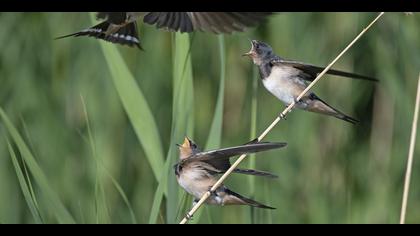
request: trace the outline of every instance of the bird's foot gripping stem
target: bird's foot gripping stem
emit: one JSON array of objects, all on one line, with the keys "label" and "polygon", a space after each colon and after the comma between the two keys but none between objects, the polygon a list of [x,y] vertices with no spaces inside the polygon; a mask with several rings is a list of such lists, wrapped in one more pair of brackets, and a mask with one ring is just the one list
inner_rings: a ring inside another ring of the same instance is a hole
[{"label": "bird's foot gripping stem", "polygon": [[191,220],[192,220],[193,215],[190,215],[188,212],[185,217],[188,221]]},{"label": "bird's foot gripping stem", "polygon": [[208,191],[210,194],[210,196],[214,196],[212,197],[218,196],[216,191],[217,190],[213,191],[211,186],[208,190]]},{"label": "bird's foot gripping stem", "polygon": [[296,99],[298,98],[294,98],[294,100],[295,104],[299,104],[303,102],[302,98],[298,100]]},{"label": "bird's foot gripping stem", "polygon": [[280,112],[278,116],[280,119],[285,120],[286,120],[286,116],[287,115],[283,114],[283,112]]}]

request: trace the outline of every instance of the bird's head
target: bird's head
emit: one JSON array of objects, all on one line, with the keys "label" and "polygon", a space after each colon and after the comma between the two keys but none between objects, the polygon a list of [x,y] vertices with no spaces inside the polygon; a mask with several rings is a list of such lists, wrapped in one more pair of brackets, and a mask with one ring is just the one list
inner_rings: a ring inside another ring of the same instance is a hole
[{"label": "bird's head", "polygon": [[180,159],[184,159],[190,156],[198,151],[198,147],[191,139],[186,136],[184,139],[184,142],[181,144],[177,144],[180,154]]},{"label": "bird's head", "polygon": [[266,60],[270,59],[274,54],[273,50],[270,45],[267,44],[263,42],[256,40],[251,40],[251,50],[247,53],[243,54],[243,56],[247,56],[251,58],[256,65],[260,65]]}]

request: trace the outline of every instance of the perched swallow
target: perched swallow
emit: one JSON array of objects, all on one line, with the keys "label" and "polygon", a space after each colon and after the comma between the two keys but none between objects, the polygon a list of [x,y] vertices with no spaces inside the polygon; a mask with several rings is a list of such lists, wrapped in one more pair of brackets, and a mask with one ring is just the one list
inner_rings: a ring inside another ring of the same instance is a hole
[{"label": "perched swallow", "polygon": [[197,30],[204,31],[209,31],[217,34],[222,33],[230,33],[236,31],[243,31],[247,27],[254,26],[271,13],[265,12],[97,12],[97,19],[103,19],[103,22],[90,28],[71,34],[55,38],[58,39],[73,36],[89,36],[108,41],[113,43],[131,46],[136,46],[142,49],[138,35],[136,23],[137,19],[141,18],[143,22],[151,25],[155,25],[159,29],[164,29],[172,31],[178,31],[182,33],[187,32],[192,32]]},{"label": "perched swallow", "polygon": [[[305,90],[309,83],[309,81],[313,81],[319,73],[323,71],[325,68],[312,65],[296,61],[287,60],[276,55],[268,44],[255,40],[251,41],[252,46],[251,50],[243,55],[252,58],[254,64],[258,66],[260,75],[263,83],[266,89],[280,100],[287,106],[296,100],[296,106],[298,108],[309,111],[323,114],[335,117],[342,120],[355,124],[358,120],[348,116],[329,105],[312,92],[309,91],[299,102],[295,99]],[[329,70],[325,73],[329,74],[357,79],[373,81],[377,81],[377,79],[369,77],[341,71],[335,70]]]},{"label": "perched swallow", "polygon": [[[183,145],[179,145],[180,161],[174,167],[177,180],[181,187],[195,198],[193,204],[197,203],[204,194],[211,189],[213,185],[217,182],[217,175],[224,173],[231,167],[229,158],[240,154],[253,153],[284,147],[287,143],[255,142],[251,142],[247,144],[239,146],[203,152],[194,142],[187,137],[185,137]],[[275,209],[240,195],[232,191],[222,184],[207,200],[207,204],[222,205],[247,205],[260,208]],[[276,178],[277,176],[267,172],[249,169],[235,169],[234,172],[237,173],[261,176]]]}]

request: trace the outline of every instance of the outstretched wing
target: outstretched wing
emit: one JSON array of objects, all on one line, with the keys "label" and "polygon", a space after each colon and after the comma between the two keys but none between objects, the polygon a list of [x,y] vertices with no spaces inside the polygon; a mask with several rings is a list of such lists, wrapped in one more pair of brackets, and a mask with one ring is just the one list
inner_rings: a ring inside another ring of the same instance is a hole
[{"label": "outstretched wing", "polygon": [[96,14],[96,18],[99,19],[105,20],[110,23],[118,25],[122,24],[126,21],[127,15],[127,13],[125,12],[99,12]]},{"label": "outstretched wing", "polygon": [[286,143],[263,142],[261,143],[253,143],[245,145],[238,146],[209,151],[201,152],[186,159],[184,159],[184,162],[203,161],[209,161],[224,160],[237,155],[248,153],[254,153],[284,147],[288,144]]},{"label": "outstretched wing", "polygon": [[[312,81],[316,78],[317,75],[325,69],[325,67],[321,67],[296,61],[287,60],[281,59],[278,59],[271,62],[274,65],[279,64],[284,65],[288,65],[292,66],[297,69],[301,70],[304,74],[304,76],[302,76],[305,80]],[[378,79],[362,75],[336,70],[331,69],[326,72],[328,74],[346,77],[357,79],[373,81],[378,81]]]},{"label": "outstretched wing", "polygon": [[184,32],[192,32],[196,30],[213,32],[214,33],[230,33],[236,31],[244,31],[246,27],[254,26],[259,23],[272,13],[268,12],[149,12],[143,19],[144,22],[152,25],[156,25],[157,28],[164,28],[170,30]]}]

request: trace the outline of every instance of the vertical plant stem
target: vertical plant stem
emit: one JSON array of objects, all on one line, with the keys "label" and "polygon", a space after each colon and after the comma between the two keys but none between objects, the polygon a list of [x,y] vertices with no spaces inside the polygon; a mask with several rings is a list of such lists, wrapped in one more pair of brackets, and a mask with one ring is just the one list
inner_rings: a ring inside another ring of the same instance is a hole
[{"label": "vertical plant stem", "polygon": [[[254,138],[257,134],[257,110],[258,80],[258,76],[256,67],[253,67],[252,74],[252,88],[251,109],[251,117],[250,140],[253,140]],[[250,194],[251,199],[255,196],[256,189],[255,191],[255,180],[254,176],[249,176]],[[256,167],[255,154],[251,154],[250,156],[249,163],[249,168],[251,169],[255,169]],[[251,207],[250,210],[250,221],[251,223],[255,223],[255,209]]]},{"label": "vertical plant stem", "polygon": [[[222,136],[223,119],[224,99],[225,84],[226,70],[226,59],[225,40],[223,35],[217,35],[218,40],[219,58],[220,78],[219,87],[218,92],[217,99],[211,124],[205,147],[205,149],[212,149],[220,147]],[[202,215],[204,211],[198,211],[195,215],[191,223],[199,223]],[[208,209],[205,210],[209,225],[212,223],[211,215]]]},{"label": "vertical plant stem", "polygon": [[400,224],[405,224],[406,211],[409,191],[413,161],[413,157],[415,145],[417,128],[420,99],[420,73],[419,75],[417,91],[415,107],[414,116],[413,118],[411,134],[409,151],[408,155],[408,159],[405,178],[404,189],[402,203],[400,218]]},{"label": "vertical plant stem", "polygon": [[176,141],[181,137],[185,135],[191,135],[193,131],[194,114],[193,113],[194,102],[193,79],[191,56],[191,43],[190,36],[187,34],[173,33],[173,97],[171,141],[167,157],[170,162],[169,169],[166,171],[171,171],[171,175],[168,175],[166,187],[167,187],[168,194],[166,203],[167,223],[175,223],[176,221],[177,203],[181,193],[175,178],[174,178],[172,166],[173,166],[178,158],[175,146]]}]

